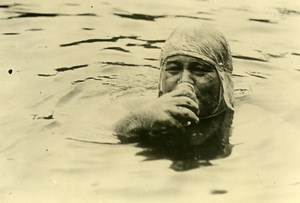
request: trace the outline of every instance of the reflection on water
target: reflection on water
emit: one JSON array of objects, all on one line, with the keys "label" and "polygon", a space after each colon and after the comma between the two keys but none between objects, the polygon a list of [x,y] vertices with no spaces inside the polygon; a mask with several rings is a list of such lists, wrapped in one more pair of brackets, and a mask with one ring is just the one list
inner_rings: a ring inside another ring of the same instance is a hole
[{"label": "reflection on water", "polygon": [[[246,202],[296,202],[300,197],[299,137],[300,103],[299,97],[300,61],[299,28],[300,6],[297,1],[289,0],[263,1],[255,0],[250,2],[236,1],[157,1],[91,1],[83,3],[78,0],[40,2],[28,0],[14,2],[3,0],[0,4],[0,66],[2,71],[0,75],[0,101],[1,105],[0,124],[1,139],[0,152],[0,202],[7,202],[100,202]],[[158,60],[161,45],[176,26],[187,21],[200,21],[211,22],[223,32],[229,40],[234,61],[235,105],[234,121],[231,127],[232,116],[224,117],[218,122],[229,124],[222,129],[215,128],[214,135],[202,145],[192,145],[186,137],[168,135],[160,139],[140,140],[138,144],[120,144],[111,131],[112,124],[121,116],[140,105],[145,100],[157,97],[157,82],[159,74]]]}]

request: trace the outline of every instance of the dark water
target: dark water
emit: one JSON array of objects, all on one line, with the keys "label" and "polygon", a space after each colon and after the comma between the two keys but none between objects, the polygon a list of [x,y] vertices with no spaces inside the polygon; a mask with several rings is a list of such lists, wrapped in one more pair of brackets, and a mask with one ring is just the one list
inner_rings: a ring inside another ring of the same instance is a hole
[{"label": "dark water", "polygon": [[[0,202],[7,202],[197,202],[296,202],[299,198],[299,144],[300,99],[299,95],[300,63],[299,19],[300,5],[295,1],[255,1],[250,3],[237,1],[198,1],[194,0],[169,2],[149,1],[91,1],[83,3],[78,1],[48,1],[42,2],[25,0],[21,2],[0,1],[0,59],[1,110],[0,131],[1,135],[0,154],[1,159],[0,168],[1,179],[0,190]],[[162,152],[132,144],[123,145],[112,135],[111,126],[121,116],[144,101],[157,96],[158,62],[161,45],[176,26],[187,21],[200,21],[211,22],[224,33],[229,40],[234,61],[234,77],[236,98],[233,131],[230,141],[233,146],[232,154],[226,158],[211,160],[174,160]]]}]

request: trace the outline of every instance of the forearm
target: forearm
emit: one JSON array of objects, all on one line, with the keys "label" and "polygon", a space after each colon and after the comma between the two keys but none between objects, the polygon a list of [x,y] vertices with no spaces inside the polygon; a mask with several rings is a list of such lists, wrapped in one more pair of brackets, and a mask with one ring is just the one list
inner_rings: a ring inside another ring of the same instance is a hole
[{"label": "forearm", "polygon": [[144,113],[140,112],[130,112],[124,117],[119,120],[114,127],[114,130],[117,135],[118,138],[123,142],[134,142],[139,139],[142,135],[146,134],[150,127],[147,122]]}]

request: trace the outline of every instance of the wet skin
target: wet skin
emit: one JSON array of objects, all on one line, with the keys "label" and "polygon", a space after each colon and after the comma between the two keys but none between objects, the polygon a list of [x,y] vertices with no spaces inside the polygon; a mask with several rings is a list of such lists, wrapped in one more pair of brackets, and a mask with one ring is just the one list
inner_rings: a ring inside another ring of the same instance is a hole
[{"label": "wet skin", "polygon": [[187,83],[192,84],[195,90],[196,100],[195,100],[194,96],[190,97],[194,100],[199,104],[199,112],[201,113],[196,115],[202,117],[208,116],[217,108],[219,100],[220,90],[220,80],[214,65],[201,59],[189,56],[179,55],[175,55],[167,58],[163,65],[162,74],[161,76],[162,92],[164,94],[175,90],[180,83]]},{"label": "wet skin", "polygon": [[[115,127],[115,131],[119,136],[120,140],[127,141],[145,134],[152,136],[167,134],[183,134],[189,129],[188,125],[196,126],[199,121],[199,117],[209,116],[215,109],[218,105],[220,86],[220,81],[216,70],[214,66],[200,59],[188,56],[178,55],[167,58],[162,68],[161,82],[162,90],[162,95],[158,98],[136,109],[127,115],[126,117],[119,121]],[[183,88],[178,88],[179,83],[189,83],[194,87],[195,93],[191,89]]]}]

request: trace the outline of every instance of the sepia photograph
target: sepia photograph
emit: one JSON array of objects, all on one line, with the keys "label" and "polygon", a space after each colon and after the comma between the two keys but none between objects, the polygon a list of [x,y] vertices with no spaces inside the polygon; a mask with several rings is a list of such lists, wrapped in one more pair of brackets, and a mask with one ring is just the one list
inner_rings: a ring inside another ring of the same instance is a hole
[{"label": "sepia photograph", "polygon": [[200,202],[249,203],[300,202],[300,70],[300,2],[295,0],[240,1],[236,0],[92,0],[85,1],[75,0],[0,0],[0,202],[7,203],[80,203],[84,202],[119,203],[193,203]]}]

